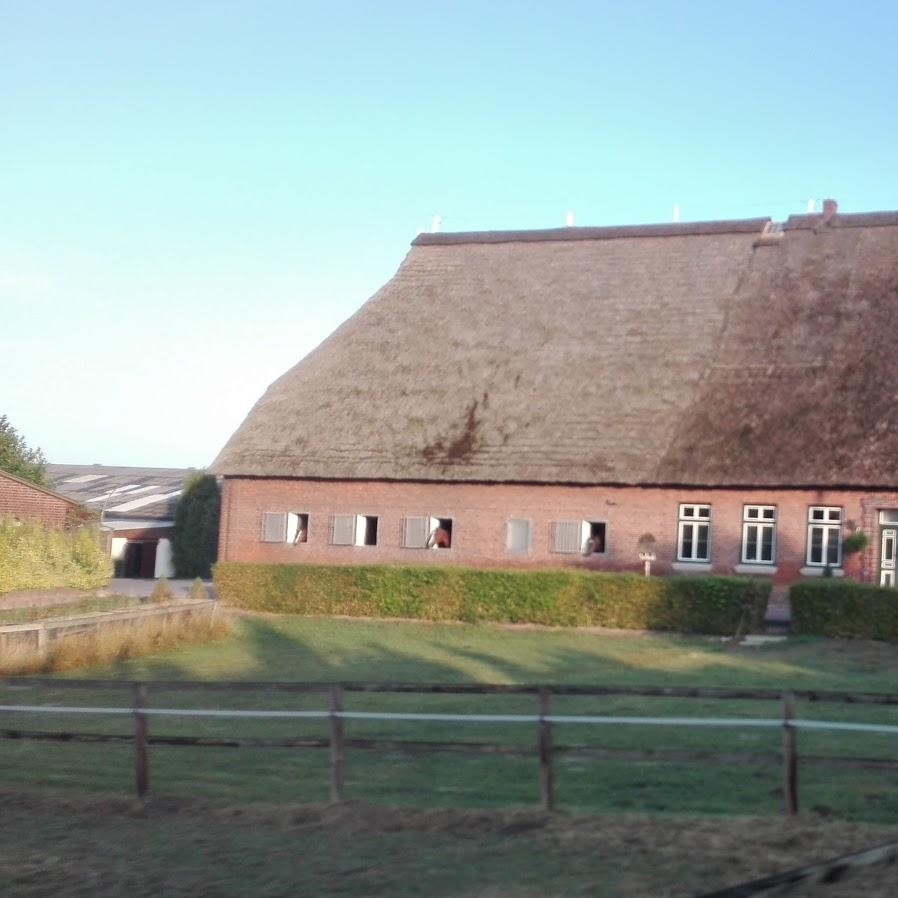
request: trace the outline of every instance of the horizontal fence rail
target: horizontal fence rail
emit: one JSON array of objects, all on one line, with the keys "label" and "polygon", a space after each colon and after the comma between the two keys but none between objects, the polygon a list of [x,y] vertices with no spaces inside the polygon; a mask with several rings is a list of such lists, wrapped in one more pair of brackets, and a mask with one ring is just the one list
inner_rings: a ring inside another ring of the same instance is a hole
[{"label": "horizontal fence rail", "polygon": [[[84,690],[131,691],[132,701],[128,706],[69,705],[18,703],[0,704],[0,714],[134,717],[134,736],[97,733],[33,731],[8,727],[0,729],[0,739],[26,739],[66,742],[133,742],[135,747],[135,780],[139,796],[146,794],[149,781],[148,746],[329,748],[332,800],[343,799],[346,748],[418,752],[460,751],[533,756],[533,747],[476,742],[387,739],[349,739],[344,734],[345,724],[355,721],[521,725],[536,726],[542,805],[549,810],[555,807],[553,757],[560,754],[672,761],[768,761],[777,756],[683,750],[617,749],[554,745],[555,726],[781,729],[782,737],[783,792],[787,814],[798,813],[798,768],[797,733],[800,729],[898,735],[898,725],[832,720],[798,719],[795,708],[797,698],[804,696],[808,701],[891,706],[897,699],[892,694],[782,691],[675,687],[555,686],[455,684],[236,682],[61,680],[46,678],[1,678],[0,685],[9,691]],[[611,695],[739,700],[778,700],[781,704],[782,714],[778,718],[563,714],[552,712],[553,696],[607,696]],[[537,699],[536,713],[450,713],[423,711],[346,710],[343,703],[347,692],[434,695],[534,695]],[[178,736],[150,736],[150,718],[185,718],[319,720],[330,722],[328,738],[299,737],[277,738]],[[249,709],[149,707],[148,694],[155,689],[166,692],[211,691],[308,693],[328,696],[327,709]],[[808,763],[891,769],[898,767],[898,760],[871,758],[830,758],[815,756],[802,759]]]},{"label": "horizontal fence rail", "polygon": [[[472,714],[425,712],[386,712],[307,710],[280,710],[148,708],[139,712],[147,716],[240,719],[327,719],[411,722],[534,723],[597,725],[672,726],[684,727],[791,728],[804,729],[898,734],[898,725],[874,724],[835,721],[783,720],[779,718],[716,718],[533,714]],[[49,713],[92,715],[130,715],[136,712],[130,707],[33,705],[0,705],[0,712]]]}]

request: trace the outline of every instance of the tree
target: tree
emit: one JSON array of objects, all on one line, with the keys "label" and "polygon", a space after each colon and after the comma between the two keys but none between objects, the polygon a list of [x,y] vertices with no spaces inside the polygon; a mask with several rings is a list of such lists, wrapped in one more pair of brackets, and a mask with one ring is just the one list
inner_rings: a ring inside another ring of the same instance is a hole
[{"label": "tree", "polygon": [[46,473],[47,459],[39,448],[32,449],[28,447],[24,439],[11,424],[6,415],[0,415],[0,469],[41,486],[48,486],[49,482]]},{"label": "tree", "polygon": [[177,578],[201,577],[208,578],[211,574],[211,565],[216,561],[219,526],[220,492],[216,478],[200,470],[187,478],[175,516],[175,526],[172,543],[173,560]]}]

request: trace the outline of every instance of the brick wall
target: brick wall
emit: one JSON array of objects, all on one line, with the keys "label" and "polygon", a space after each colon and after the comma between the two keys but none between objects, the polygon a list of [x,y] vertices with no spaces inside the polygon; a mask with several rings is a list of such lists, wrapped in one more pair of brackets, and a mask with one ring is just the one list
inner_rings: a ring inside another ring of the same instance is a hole
[{"label": "brick wall", "polygon": [[[219,555],[220,560],[297,563],[458,563],[476,566],[575,566],[609,570],[641,570],[636,548],[640,535],[651,532],[657,540],[654,573],[669,573],[675,570],[679,503],[711,504],[711,569],[716,573],[733,573],[741,562],[743,504],[773,505],[777,507],[776,554],[774,581],[781,584],[797,578],[806,560],[809,505],[841,506],[845,534],[862,525],[872,540],[864,558],[848,562],[845,567],[848,575],[875,581],[879,554],[877,508],[898,508],[898,493],[868,494],[847,491],[690,489],[316,481],[228,478],[224,480]],[[550,551],[551,522],[574,519],[606,521],[606,552],[600,556],[561,555]],[[402,548],[402,522],[406,514],[453,518],[452,548],[447,550]],[[378,515],[378,546],[329,546],[330,516],[334,514]],[[310,514],[308,543],[294,545],[261,541],[263,512],[297,512]],[[531,520],[532,549],[524,555],[511,555],[505,549],[505,525],[510,516]]]},{"label": "brick wall", "polygon": [[77,505],[0,472],[0,517],[13,517],[23,521],[36,521],[48,527],[62,527],[65,523],[68,515],[77,509]]}]

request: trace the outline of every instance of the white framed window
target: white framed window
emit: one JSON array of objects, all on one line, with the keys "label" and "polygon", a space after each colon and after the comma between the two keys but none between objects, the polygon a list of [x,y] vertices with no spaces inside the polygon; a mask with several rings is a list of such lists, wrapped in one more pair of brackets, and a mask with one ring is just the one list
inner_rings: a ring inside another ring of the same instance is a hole
[{"label": "white framed window", "polygon": [[289,512],[287,515],[286,528],[286,541],[293,545],[299,545],[308,542],[308,537],[310,518],[309,514],[304,512]]},{"label": "white framed window", "polygon": [[438,549],[449,549],[452,545],[454,523],[452,518],[427,515],[421,516],[408,516],[403,519],[402,544],[403,548]]},{"label": "white framed window", "polygon": [[704,504],[679,504],[678,538],[678,550],[677,561],[685,561],[708,562],[710,558],[710,526],[711,506]]},{"label": "white framed window", "polygon": [[606,522],[593,520],[565,520],[552,522],[550,526],[550,539],[549,544],[551,552],[563,554],[579,554],[588,555],[605,553],[606,541]]},{"label": "white framed window", "polygon": [[331,517],[330,530],[330,544],[334,545],[357,546],[376,546],[378,539],[378,517],[374,515],[337,514]]},{"label": "white framed window", "polygon": [[748,564],[771,564],[775,563],[777,510],[775,506],[751,505],[744,505],[743,510],[742,547],[742,562]]},{"label": "white framed window", "polygon": [[286,541],[287,529],[287,514],[284,512],[264,512],[262,516],[262,526],[261,541],[265,542],[282,543]]},{"label": "white framed window", "polygon": [[842,507],[810,506],[808,512],[807,551],[807,566],[830,567],[841,567],[842,529]]},{"label": "white framed window", "polygon": [[529,552],[531,547],[531,522],[529,519],[517,518],[509,518],[506,524],[506,552],[513,554],[525,554]]}]

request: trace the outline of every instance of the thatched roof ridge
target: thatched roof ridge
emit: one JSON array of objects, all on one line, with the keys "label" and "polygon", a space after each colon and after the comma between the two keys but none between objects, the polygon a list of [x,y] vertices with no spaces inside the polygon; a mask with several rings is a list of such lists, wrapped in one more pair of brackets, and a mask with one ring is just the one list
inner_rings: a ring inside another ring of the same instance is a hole
[{"label": "thatched roof ridge", "polygon": [[548,229],[474,232],[440,232],[419,234],[413,242],[412,246],[437,245],[452,245],[472,243],[507,243],[620,239],[640,237],[664,237],[740,233],[761,233],[770,222],[771,218],[754,218],[754,219],[635,225],[603,227],[568,227]]},{"label": "thatched roof ridge", "polygon": [[784,230],[813,229],[825,226],[836,228],[865,227],[882,227],[898,225],[898,211],[885,211],[881,212],[859,213],[838,213],[827,223],[821,213],[793,215],[788,218],[783,227]]},{"label": "thatched roof ridge", "polygon": [[667,225],[624,235],[615,230],[561,229],[567,235],[517,240],[440,234],[419,236],[395,276],[347,322],[267,390],[215,461],[215,472],[232,476],[551,483],[731,486],[898,486],[898,425],[893,410],[898,361],[890,343],[898,328],[898,214],[875,213],[814,221],[759,240],[767,219],[726,226]]}]

